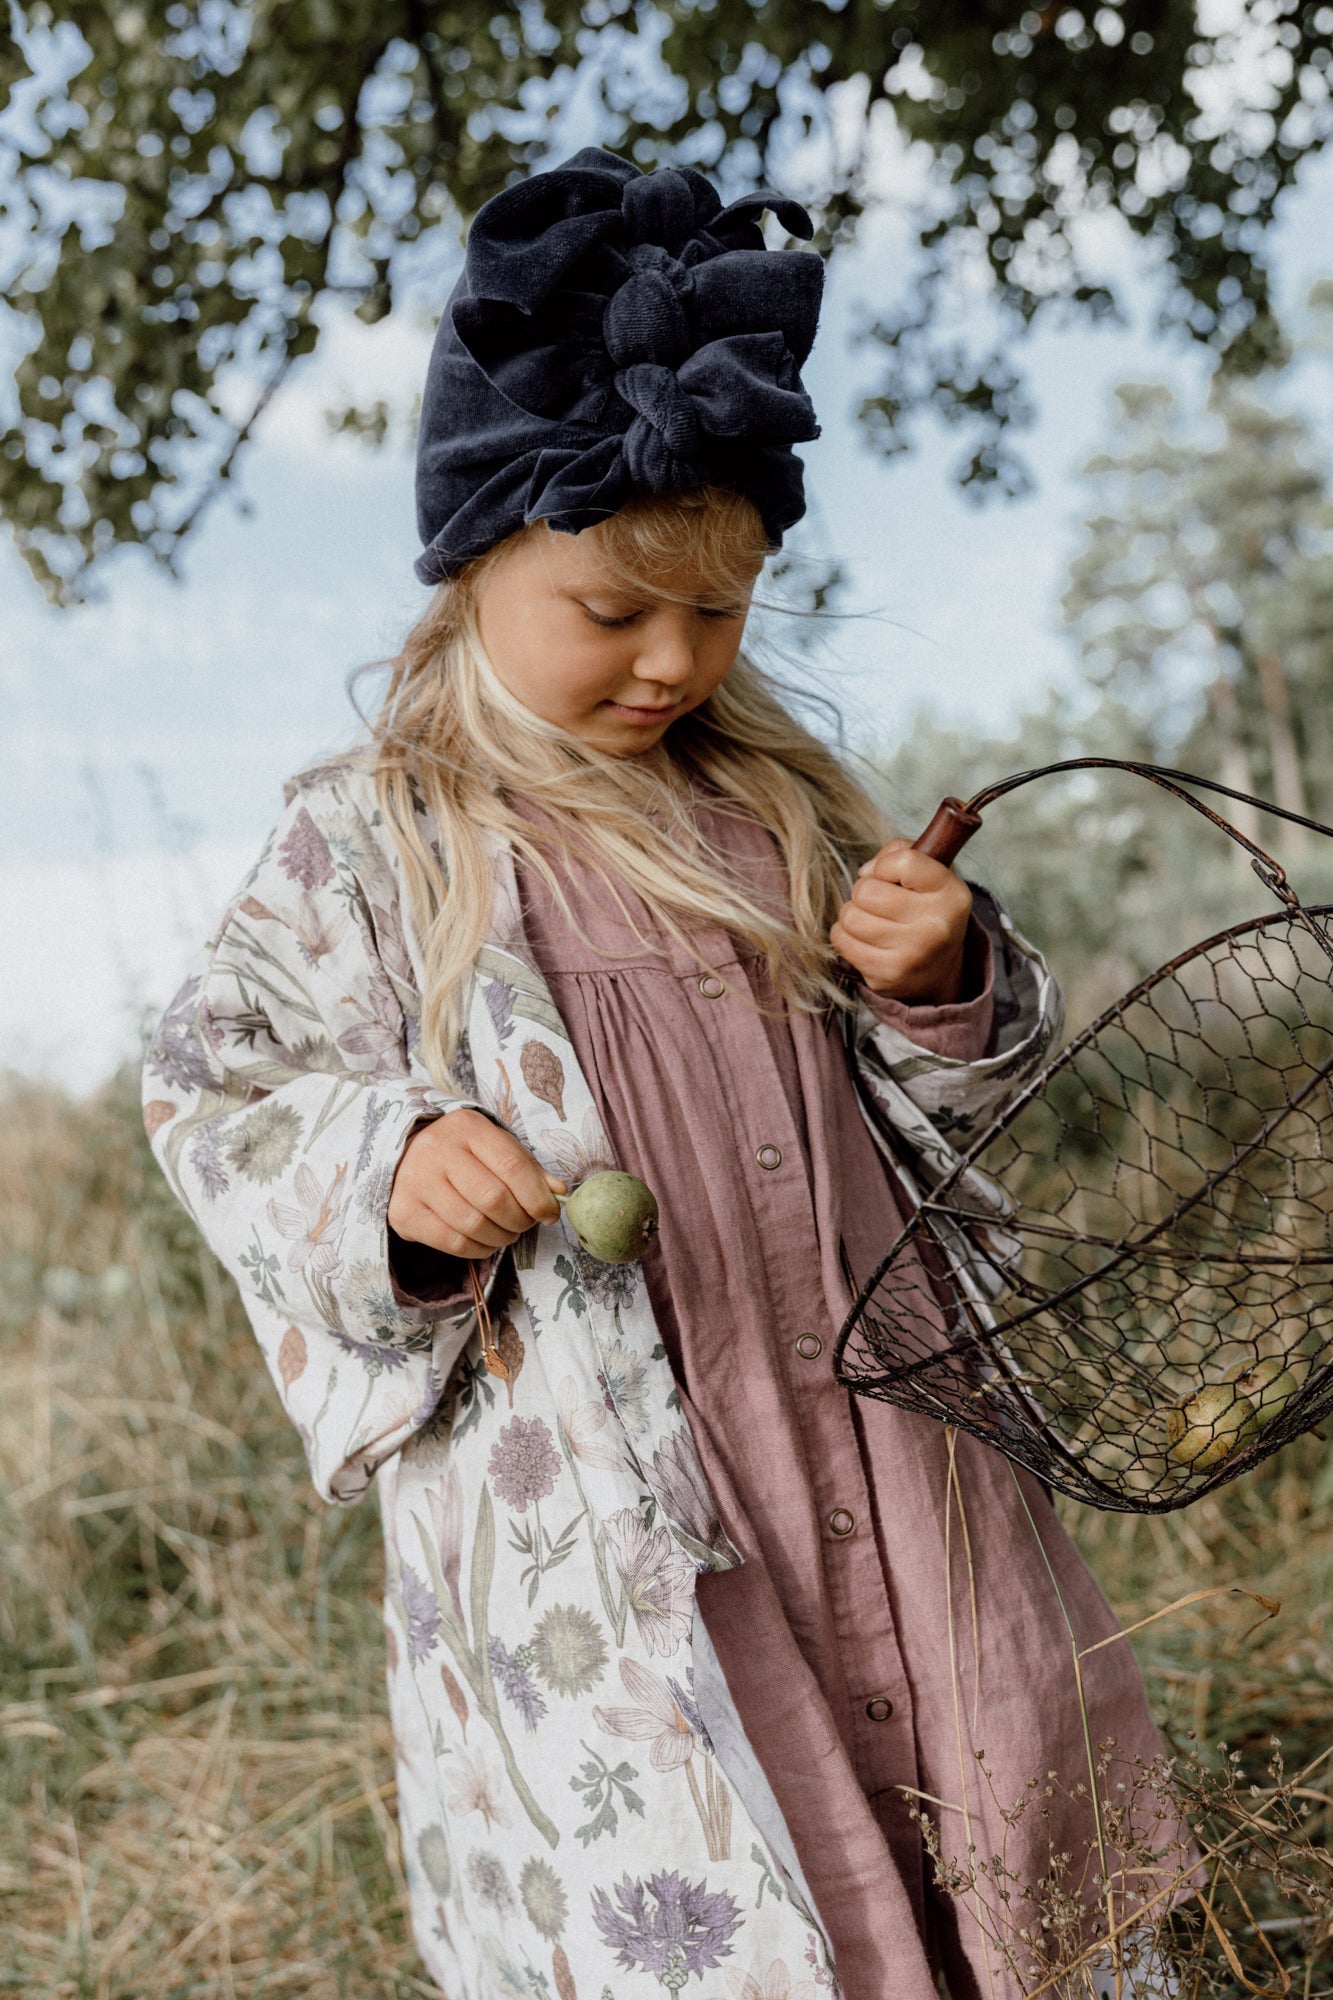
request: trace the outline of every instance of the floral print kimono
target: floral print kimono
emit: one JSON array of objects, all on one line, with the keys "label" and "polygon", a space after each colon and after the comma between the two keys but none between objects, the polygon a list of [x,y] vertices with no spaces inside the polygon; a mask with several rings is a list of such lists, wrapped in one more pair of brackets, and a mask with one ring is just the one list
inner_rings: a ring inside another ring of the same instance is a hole
[{"label": "floral print kimono", "polygon": [[[377,1475],[387,1548],[386,1627],[401,1827],[416,1941],[448,2000],[539,1994],[609,2000],[721,1987],[752,2000],[842,1991],[792,1840],[696,1607],[696,1578],[740,1560],[718,1519],[639,1268],[597,1266],[558,1224],[534,1228],[495,1262],[487,1287],[508,1382],[487,1375],[474,1312],[406,1307],[390,1273],[386,1212],[394,1171],[417,1123],[467,1104],[497,1119],[553,1171],[567,1172],[571,1138],[604,1153],[592,1092],[525,936],[511,850],[495,842],[492,926],[475,962],[458,1071],[471,1093],[458,1097],[433,1086],[418,1055],[423,960],[368,767],[354,758],[292,780],[286,812],[159,1027],[145,1067],[145,1121],[163,1171],[236,1282],[323,1499],[354,1504]],[[919,1183],[936,1182],[954,1162],[951,1142],[979,1129],[1042,1062],[1058,1029],[1056,994],[1044,962],[989,905],[1001,1052],[970,1064],[933,1057],[863,1009],[855,1056],[869,1127],[890,1126]],[[667,1755],[629,1759],[597,1728],[596,1707],[617,1680],[670,1740]],[[634,1411],[619,1410],[611,1349],[637,1355]]]}]

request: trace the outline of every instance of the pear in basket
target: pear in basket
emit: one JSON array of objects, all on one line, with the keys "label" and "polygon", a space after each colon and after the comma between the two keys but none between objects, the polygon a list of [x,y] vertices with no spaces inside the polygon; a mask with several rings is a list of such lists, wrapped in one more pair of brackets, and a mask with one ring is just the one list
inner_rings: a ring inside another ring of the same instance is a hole
[{"label": "pear in basket", "polygon": [[1266,1422],[1276,1417],[1301,1387],[1299,1380],[1287,1365],[1285,1357],[1269,1357],[1252,1364],[1241,1364],[1229,1371],[1223,1380],[1234,1384],[1239,1393],[1253,1401],[1260,1421]]},{"label": "pear in basket", "polygon": [[1166,1429],[1169,1454],[1177,1463],[1197,1472],[1206,1472],[1225,1461],[1237,1448],[1250,1441],[1258,1427],[1259,1417],[1254,1403],[1231,1381],[1204,1386],[1166,1412]]}]

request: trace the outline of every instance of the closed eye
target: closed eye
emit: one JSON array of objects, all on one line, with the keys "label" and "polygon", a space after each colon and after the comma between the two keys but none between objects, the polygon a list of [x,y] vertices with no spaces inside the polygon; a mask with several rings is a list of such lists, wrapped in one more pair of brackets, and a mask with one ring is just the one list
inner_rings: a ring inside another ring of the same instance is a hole
[{"label": "closed eye", "polygon": [[[615,617],[600,615],[584,604],[585,614],[593,624],[604,629],[620,629],[628,626],[643,615],[641,610]],[[746,607],[717,607],[700,605],[695,607],[701,616],[715,620],[733,620],[744,616]]]}]

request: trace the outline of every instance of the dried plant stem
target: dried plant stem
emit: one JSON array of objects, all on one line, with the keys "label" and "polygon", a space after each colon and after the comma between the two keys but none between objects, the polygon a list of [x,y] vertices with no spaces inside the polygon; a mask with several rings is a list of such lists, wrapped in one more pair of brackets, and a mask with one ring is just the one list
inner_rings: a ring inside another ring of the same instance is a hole
[{"label": "dried plant stem", "polygon": [[[974,1656],[979,1674],[980,1639],[976,1599],[974,1566],[956,1467],[956,1432],[952,1426],[946,1428],[949,1470],[946,1497],[945,1530],[946,1612],[956,1746],[958,1754],[965,1841],[969,1857],[975,1852],[969,1801],[968,1777],[959,1702],[959,1684],[953,1608],[952,1532],[953,1510],[956,1503],[963,1530],[968,1568]],[[994,1981],[989,1949],[985,1949],[985,1962],[988,1989],[994,1997]],[[981,1938],[987,1939],[979,1908],[973,1912]],[[980,1906],[980,1893],[974,1882],[974,1893]]]},{"label": "dried plant stem", "polygon": [[[1089,1776],[1089,1782],[1100,1871],[1105,1897],[1108,1939],[1115,1935],[1117,1929],[1114,1894],[1111,1882],[1102,1808],[1078,1643],[1059,1583],[1014,1467],[1009,1462],[1009,1470],[1050,1580],[1069,1639]],[[1115,1949],[1113,1956],[1116,1984],[1116,2000],[1120,2000],[1121,1984],[1121,1954]]]}]

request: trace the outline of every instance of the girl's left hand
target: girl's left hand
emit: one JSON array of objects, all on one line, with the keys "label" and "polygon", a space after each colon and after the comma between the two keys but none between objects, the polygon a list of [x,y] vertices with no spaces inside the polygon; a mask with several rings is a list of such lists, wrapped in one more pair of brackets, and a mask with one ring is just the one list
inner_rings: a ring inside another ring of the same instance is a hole
[{"label": "girl's left hand", "polygon": [[971,890],[951,869],[915,850],[908,838],[889,840],[863,868],[829,933],[830,944],[857,971],[871,992],[905,1001],[943,1005],[958,999],[962,989],[966,937],[972,906]]}]

